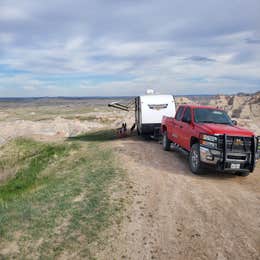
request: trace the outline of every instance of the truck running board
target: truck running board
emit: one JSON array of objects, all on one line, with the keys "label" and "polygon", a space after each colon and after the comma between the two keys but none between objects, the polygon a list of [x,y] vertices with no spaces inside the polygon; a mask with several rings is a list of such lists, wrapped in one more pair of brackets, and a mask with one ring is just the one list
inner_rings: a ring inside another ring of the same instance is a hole
[{"label": "truck running board", "polygon": [[172,143],[173,148],[181,152],[182,153],[186,156],[190,155],[188,154],[190,153],[186,150],[182,148],[182,147],[175,143]]}]

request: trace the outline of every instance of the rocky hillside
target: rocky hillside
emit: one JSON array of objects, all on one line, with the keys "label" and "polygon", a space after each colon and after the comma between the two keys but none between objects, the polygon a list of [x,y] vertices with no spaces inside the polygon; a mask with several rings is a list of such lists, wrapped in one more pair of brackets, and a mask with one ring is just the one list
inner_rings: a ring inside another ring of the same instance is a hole
[{"label": "rocky hillside", "polygon": [[209,105],[210,105],[222,108],[227,111],[231,118],[236,119],[239,123],[239,125],[250,128],[259,134],[260,124],[260,91],[253,94],[239,94],[230,96],[222,95],[218,95],[214,98],[210,100]]},{"label": "rocky hillside", "polygon": [[227,110],[231,117],[235,118],[246,119],[252,119],[256,117],[260,117],[260,92],[258,92],[254,94],[241,94],[230,96],[219,95],[212,99],[209,104],[215,106],[223,108],[223,109]]},{"label": "rocky hillside", "polygon": [[176,100],[175,98],[177,105],[186,104],[187,104],[196,103],[194,104],[198,103],[194,100],[189,99],[191,98],[183,97],[176,97]]},{"label": "rocky hillside", "polygon": [[260,91],[253,94],[249,94],[239,93],[235,95],[227,95],[205,96],[206,97],[200,96],[178,97],[177,96],[176,101],[177,105],[186,104],[196,104],[207,105],[221,108],[225,110],[229,114],[231,118],[237,120],[240,126],[248,128],[254,130],[258,134],[260,134]]}]

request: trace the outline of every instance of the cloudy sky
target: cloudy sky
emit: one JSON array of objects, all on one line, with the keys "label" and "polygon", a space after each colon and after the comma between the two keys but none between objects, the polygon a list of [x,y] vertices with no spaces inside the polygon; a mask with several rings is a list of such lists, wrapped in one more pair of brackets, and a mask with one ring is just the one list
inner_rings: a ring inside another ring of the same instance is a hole
[{"label": "cloudy sky", "polygon": [[0,96],[91,96],[138,95],[144,93],[146,89],[152,88],[161,93],[184,94],[204,94],[260,91],[260,0],[254,0],[159,0],[75,0],[71,1],[61,0],[0,0]]}]

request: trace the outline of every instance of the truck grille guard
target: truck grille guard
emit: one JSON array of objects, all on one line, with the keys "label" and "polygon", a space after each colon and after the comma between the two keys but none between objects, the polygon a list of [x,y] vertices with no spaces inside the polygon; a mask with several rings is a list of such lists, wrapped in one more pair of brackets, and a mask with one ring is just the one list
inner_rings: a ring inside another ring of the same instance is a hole
[{"label": "truck grille guard", "polygon": [[[230,167],[226,167],[228,162],[232,161],[232,160],[248,162],[249,164],[249,171],[253,171],[256,161],[256,155],[258,151],[257,142],[258,144],[258,139],[256,140],[255,136],[250,137],[232,136],[230,136],[225,134],[222,136],[223,144],[221,147],[221,141],[220,142],[220,147],[218,147],[222,150],[223,148],[223,162],[222,166],[223,170]],[[219,141],[220,140],[221,140],[221,135],[220,137]]]},{"label": "truck grille guard", "polygon": [[[249,137],[237,136],[232,136],[224,134],[225,135],[218,135],[217,138],[218,138],[217,142],[211,141],[207,141],[218,145],[214,148],[212,147],[208,147],[202,144],[202,146],[221,152],[222,156],[222,161],[221,166],[222,170],[229,169],[228,165],[232,161],[243,163],[247,165],[251,172],[255,167],[256,161],[260,155],[260,136],[257,137],[253,136]],[[201,138],[199,143],[203,143],[204,139]]]}]

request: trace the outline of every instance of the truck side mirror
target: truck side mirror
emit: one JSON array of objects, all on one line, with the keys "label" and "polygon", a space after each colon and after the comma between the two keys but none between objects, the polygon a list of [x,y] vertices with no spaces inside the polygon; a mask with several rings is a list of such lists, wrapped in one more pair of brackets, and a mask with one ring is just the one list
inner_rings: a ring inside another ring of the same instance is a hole
[{"label": "truck side mirror", "polygon": [[232,120],[232,124],[235,125],[237,125],[237,121],[236,120]]}]

